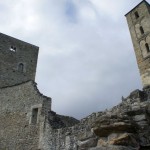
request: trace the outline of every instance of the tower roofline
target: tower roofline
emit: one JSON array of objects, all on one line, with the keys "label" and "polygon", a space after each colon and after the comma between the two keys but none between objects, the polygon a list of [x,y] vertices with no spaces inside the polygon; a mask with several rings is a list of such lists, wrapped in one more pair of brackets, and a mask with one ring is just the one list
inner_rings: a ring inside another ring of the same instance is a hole
[{"label": "tower roofline", "polygon": [[6,34],[0,32],[0,35],[2,35],[10,38],[21,42],[25,44],[29,45],[36,48],[38,51],[39,49],[39,47],[37,46],[24,41],[13,37]]},{"label": "tower roofline", "polygon": [[146,0],[143,0],[132,9],[127,13],[124,15],[126,16],[137,7],[142,3],[144,2],[148,5],[150,5]]}]

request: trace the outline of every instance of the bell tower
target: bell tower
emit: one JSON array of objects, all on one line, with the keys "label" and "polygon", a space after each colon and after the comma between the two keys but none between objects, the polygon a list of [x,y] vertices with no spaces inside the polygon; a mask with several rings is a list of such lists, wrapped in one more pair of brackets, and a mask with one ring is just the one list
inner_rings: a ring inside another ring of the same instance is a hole
[{"label": "bell tower", "polygon": [[131,36],[134,49],[138,66],[140,73],[141,78],[143,86],[144,87],[146,87],[150,85],[150,6],[148,2],[144,0],[141,2],[135,7],[125,15],[127,20],[127,21]]}]

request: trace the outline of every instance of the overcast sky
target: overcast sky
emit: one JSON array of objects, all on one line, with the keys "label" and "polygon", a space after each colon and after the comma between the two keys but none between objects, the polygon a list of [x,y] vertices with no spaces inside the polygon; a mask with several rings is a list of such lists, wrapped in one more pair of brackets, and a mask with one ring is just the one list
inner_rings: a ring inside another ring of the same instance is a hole
[{"label": "overcast sky", "polygon": [[0,32],[7,34],[40,47],[39,54],[36,78],[39,90],[44,94],[52,98],[52,110],[60,114],[72,116],[80,119],[94,112],[101,111],[111,107],[121,102],[121,96],[127,97],[133,90],[142,88],[141,82],[138,70],[131,40],[127,24],[124,15],[140,2],[142,0],[0,0]]}]

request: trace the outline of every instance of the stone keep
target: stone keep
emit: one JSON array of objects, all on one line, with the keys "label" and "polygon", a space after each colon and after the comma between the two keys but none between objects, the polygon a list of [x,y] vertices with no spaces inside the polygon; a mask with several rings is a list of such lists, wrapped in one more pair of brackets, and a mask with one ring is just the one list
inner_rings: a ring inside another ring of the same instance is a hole
[{"label": "stone keep", "polygon": [[37,61],[39,47],[33,45],[14,38],[1,33],[0,34],[0,150],[35,150],[41,147],[41,143],[43,135],[43,125],[48,113],[51,109],[51,98],[47,97],[40,93],[36,85],[38,85],[34,82],[35,78]]},{"label": "stone keep", "polygon": [[35,79],[36,70],[38,53],[39,48],[33,45],[11,37],[0,33],[0,87],[3,87],[10,86],[22,83],[30,80],[34,81]]},{"label": "stone keep", "polygon": [[142,81],[143,87],[148,87],[146,86],[150,85],[150,8],[149,3],[144,0],[140,3],[129,12],[125,15],[127,19],[128,25],[130,32],[136,56],[137,62],[141,77]]}]

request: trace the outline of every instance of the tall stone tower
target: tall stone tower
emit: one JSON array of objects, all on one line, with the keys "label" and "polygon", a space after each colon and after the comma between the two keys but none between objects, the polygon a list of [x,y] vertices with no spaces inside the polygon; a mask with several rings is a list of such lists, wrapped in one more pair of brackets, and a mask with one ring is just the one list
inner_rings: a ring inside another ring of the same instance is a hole
[{"label": "tall stone tower", "polygon": [[150,84],[150,7],[149,3],[144,0],[140,3],[129,12],[124,16],[126,16],[130,32],[136,56],[137,62],[141,77],[142,81],[143,87],[149,86]]},{"label": "tall stone tower", "polygon": [[19,40],[11,37],[4,34],[0,33],[0,88],[13,85],[20,84],[27,81],[32,80],[34,81],[35,80],[36,68],[37,64],[38,52],[39,48],[35,46]]}]

